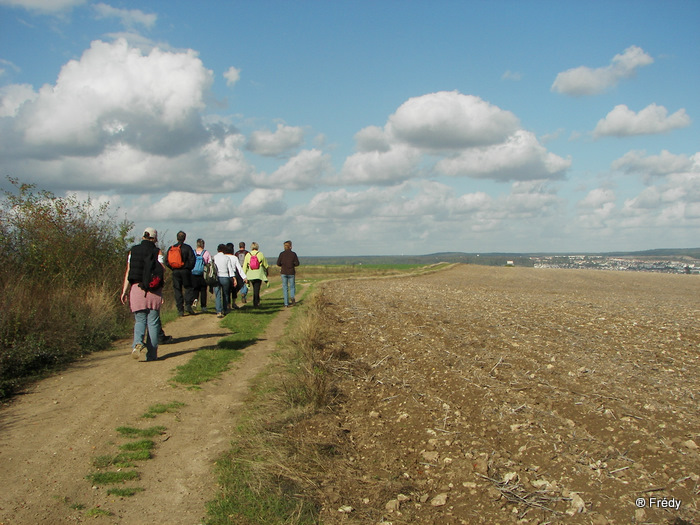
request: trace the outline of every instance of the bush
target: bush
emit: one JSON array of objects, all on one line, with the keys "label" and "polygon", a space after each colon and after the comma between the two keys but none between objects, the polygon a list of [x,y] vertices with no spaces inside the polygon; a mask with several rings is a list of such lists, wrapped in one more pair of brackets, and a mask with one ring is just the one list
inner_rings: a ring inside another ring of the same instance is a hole
[{"label": "bush", "polygon": [[9,179],[17,192],[5,192],[0,215],[0,398],[10,396],[30,378],[92,351],[105,348],[113,340],[128,330],[130,316],[119,302],[126,253],[133,239],[126,237],[133,225],[125,220],[118,224],[107,212],[107,204],[95,208],[91,200],[79,201],[75,195],[61,199],[46,191],[35,192],[34,185],[21,184],[15,179]]}]

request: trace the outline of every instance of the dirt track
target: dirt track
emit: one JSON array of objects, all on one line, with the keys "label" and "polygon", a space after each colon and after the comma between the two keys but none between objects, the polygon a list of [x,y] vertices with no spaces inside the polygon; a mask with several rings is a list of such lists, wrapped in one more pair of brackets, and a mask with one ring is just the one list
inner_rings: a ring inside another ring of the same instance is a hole
[{"label": "dirt track", "polygon": [[[218,455],[229,448],[232,428],[236,421],[237,409],[248,390],[248,380],[262,369],[282,332],[290,312],[283,311],[273,320],[262,340],[243,351],[244,355],[220,380],[203,385],[201,390],[173,387],[170,382],[175,367],[185,363],[197,349],[212,346],[228,332],[220,327],[214,314],[202,314],[181,318],[166,327],[167,333],[174,336],[175,343],[159,347],[159,360],[151,363],[133,361],[129,354],[129,343],[123,344],[113,350],[92,355],[59,375],[43,381],[0,411],[0,524],[7,525],[62,524],[87,521],[100,523],[198,525],[205,516],[205,503],[213,498],[216,488],[212,467]],[[92,462],[97,456],[118,454],[117,445],[129,441],[115,431],[120,425],[144,428],[160,424],[167,428],[166,434],[156,439],[155,459],[137,463],[141,479],[135,484],[148,490],[129,498],[106,496],[106,487],[94,488],[86,476],[93,471]],[[175,413],[158,415],[155,419],[140,418],[150,406],[175,402],[186,404]],[[88,510],[96,508],[108,511],[113,515],[94,518],[85,517]],[[85,506],[81,511],[75,505]]]},{"label": "dirt track", "polygon": [[[336,282],[325,288],[327,321],[338,384],[338,404],[326,416],[321,414],[295,429],[295,437],[310,457],[328,451],[321,478],[325,523],[409,523],[442,525],[456,523],[594,523],[699,523],[700,445],[700,279],[696,276],[640,273],[463,266],[421,277]],[[680,501],[679,510],[649,506],[669,504]],[[642,498],[646,508],[637,507],[636,498]]]}]

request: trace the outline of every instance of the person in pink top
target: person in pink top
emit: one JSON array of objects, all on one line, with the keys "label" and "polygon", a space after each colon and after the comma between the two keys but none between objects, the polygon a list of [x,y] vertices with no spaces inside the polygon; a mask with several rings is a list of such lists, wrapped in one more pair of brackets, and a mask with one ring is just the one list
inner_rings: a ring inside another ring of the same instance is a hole
[{"label": "person in pink top", "polygon": [[[132,355],[135,359],[140,360],[145,349],[145,361],[157,361],[157,352],[161,328],[160,309],[163,302],[162,294],[164,270],[163,265],[163,254],[156,244],[157,240],[157,231],[152,228],[145,228],[141,243],[133,246],[128,255],[121,300],[124,305],[128,302],[135,319]],[[148,331],[145,346],[143,343]]]}]

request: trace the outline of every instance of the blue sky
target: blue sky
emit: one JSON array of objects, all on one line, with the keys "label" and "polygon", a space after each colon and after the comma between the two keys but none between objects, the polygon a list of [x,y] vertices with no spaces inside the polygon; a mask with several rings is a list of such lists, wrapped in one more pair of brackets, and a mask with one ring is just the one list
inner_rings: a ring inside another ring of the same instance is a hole
[{"label": "blue sky", "polygon": [[487,252],[589,252],[700,247],[700,135],[697,122],[700,115],[700,2],[694,1],[303,1],[175,1],[0,0],[0,185],[7,188],[7,174],[61,195],[68,193],[110,203],[117,217],[133,220],[137,236],[147,225],[159,229],[162,241],[170,241],[181,228],[192,242],[202,236],[212,248],[219,242],[255,241],[274,254],[289,237],[300,255],[424,254],[442,251]]}]

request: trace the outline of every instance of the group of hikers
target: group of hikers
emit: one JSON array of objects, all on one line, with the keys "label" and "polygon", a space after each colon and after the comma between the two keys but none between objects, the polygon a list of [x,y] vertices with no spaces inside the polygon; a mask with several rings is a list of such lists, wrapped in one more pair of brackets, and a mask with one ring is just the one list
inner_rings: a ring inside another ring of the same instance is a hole
[{"label": "group of hikers", "polygon": [[[253,308],[259,308],[261,303],[260,292],[263,283],[268,283],[268,273],[269,265],[257,242],[252,242],[248,252],[244,242],[239,242],[239,249],[234,252],[234,243],[219,244],[215,256],[205,249],[205,241],[199,238],[194,249],[185,243],[186,233],[181,231],[176,235],[177,243],[169,247],[164,255],[157,245],[157,231],[150,227],[145,229],[141,242],[131,248],[128,256],[121,297],[122,304],[128,303],[135,319],[134,334],[131,356],[138,360],[153,361],[157,359],[157,346],[173,338],[165,335],[160,321],[160,309],[163,302],[162,294],[165,267],[170,269],[173,286],[175,305],[180,316],[196,314],[195,309],[206,312],[208,293],[214,292],[217,317],[222,318],[233,309],[238,309],[236,300],[239,295],[245,304],[251,287],[253,291]],[[292,241],[284,241],[284,249],[277,258],[276,265],[280,267],[284,302],[285,308],[295,305],[295,275],[299,260],[297,255],[292,249]]]}]

